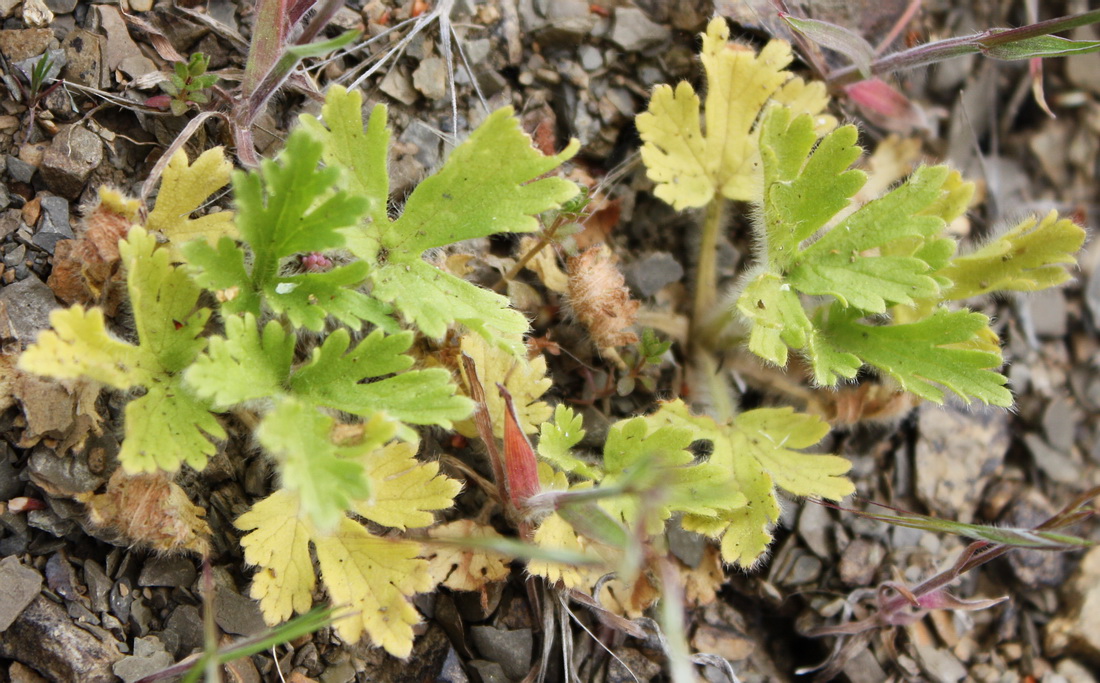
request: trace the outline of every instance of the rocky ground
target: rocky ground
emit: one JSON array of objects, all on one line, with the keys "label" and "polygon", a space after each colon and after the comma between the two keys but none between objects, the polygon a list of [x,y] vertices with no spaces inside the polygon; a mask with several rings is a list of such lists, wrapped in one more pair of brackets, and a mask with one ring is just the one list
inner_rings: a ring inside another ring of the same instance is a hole
[{"label": "rocky ground", "polygon": [[[58,244],[79,232],[80,218],[104,182],[133,195],[187,119],[147,108],[176,55],[204,52],[225,83],[238,76],[251,23],[251,3],[135,0],[94,4],[72,0],[0,0],[4,95],[0,104],[0,337],[4,357],[0,388],[0,681],[135,681],[203,647],[199,563],[190,555],[158,556],[92,526],[74,497],[101,488],[113,468],[116,433],[108,429],[77,453],[67,453],[66,436],[81,428],[80,396],[11,373],[11,359],[44,328],[57,301],[47,281]],[[714,12],[730,17],[735,35],[755,44],[782,30],[766,0],[599,0],[457,0],[450,13],[458,43],[474,72],[456,70],[454,119],[438,22],[430,23],[363,83],[368,99],[389,104],[397,142],[391,168],[398,199],[442,159],[441,133],[468,131],[499,105],[513,104],[528,126],[559,146],[570,136],[582,141],[577,172],[600,180],[608,201],[586,233],[613,246],[634,295],[651,311],[682,311],[693,267],[692,228],[699,216],[677,214],[653,196],[636,154],[639,143],[632,122],[654,84],[699,79],[696,36]],[[1099,251],[1087,244],[1076,282],[1063,289],[987,304],[1003,336],[1017,408],[1011,412],[925,405],[877,423],[840,427],[829,446],[850,458],[860,496],[956,520],[1033,525],[1100,480],[1100,343]],[[840,97],[834,112],[861,124],[867,147],[901,134],[917,157],[946,160],[981,182],[982,203],[971,213],[970,234],[978,238],[1011,218],[1056,207],[1092,230],[1096,223],[1096,159],[1100,144],[1100,54],[1046,62],[1042,87],[1054,119],[1036,103],[1027,66],[967,57],[897,81],[915,106],[909,121],[885,120]],[[849,613],[844,597],[898,577],[911,584],[952,563],[964,546],[961,540],[878,524],[813,504],[789,503],[770,559],[752,572],[731,571],[716,600],[689,611],[688,635],[694,649],[726,658],[741,681],[783,681],[827,658],[832,642],[802,635]],[[962,597],[1010,597],[1005,603],[977,612],[937,611],[891,638],[876,638],[842,666],[837,680],[1093,681],[1100,662],[1100,550],[1062,554],[1014,553],[964,577],[954,589]],[[327,629],[230,665],[225,678],[234,681],[502,681],[523,679],[537,662],[542,638],[517,566],[512,579],[478,597],[441,590],[416,600],[425,621],[409,662],[397,661],[366,645],[346,646]],[[269,466],[238,439],[200,473],[184,472],[182,482],[214,527],[215,622],[228,640],[263,629],[231,521],[270,486]],[[1087,1],[956,3],[928,0],[898,34],[898,45],[1026,22],[1035,4],[1045,18],[1089,9]],[[582,681],[663,680],[660,643],[602,629],[574,629],[574,665]],[[900,0],[789,4],[860,31],[874,43],[889,31],[910,3]],[[376,35],[432,4],[401,0],[352,0],[333,23]],[[353,81],[412,29],[411,23],[362,50],[311,70],[320,83]],[[295,114],[318,106],[293,89],[278,98],[257,127],[261,151],[274,152]],[[722,275],[732,279],[747,250],[743,218],[736,218],[721,252]],[[64,83],[34,99],[23,76],[47,53]],[[585,409],[586,425],[653,408],[643,401],[602,400]],[[587,398],[575,364],[551,360],[557,395]],[[553,321],[553,338],[582,359],[592,360],[567,321]],[[682,563],[700,565],[707,557],[696,539],[684,536],[675,550]],[[225,131],[213,122],[190,144],[191,151],[225,142]],[[790,400],[759,385],[747,401]],[[123,397],[104,396],[100,413],[118,415]],[[1100,526],[1087,522],[1075,532],[1100,541]],[[560,661],[548,665],[547,680],[565,680]],[[708,681],[728,680],[720,668],[704,667]],[[662,375],[661,392],[673,390],[671,370]]]}]

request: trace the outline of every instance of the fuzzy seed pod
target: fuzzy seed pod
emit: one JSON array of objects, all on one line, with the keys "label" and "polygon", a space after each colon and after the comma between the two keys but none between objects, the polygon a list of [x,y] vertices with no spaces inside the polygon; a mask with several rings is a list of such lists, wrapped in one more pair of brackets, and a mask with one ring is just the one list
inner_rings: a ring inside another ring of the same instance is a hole
[{"label": "fuzzy seed pod", "polygon": [[634,324],[640,302],[631,299],[629,291],[624,285],[624,278],[612,261],[609,251],[605,245],[597,245],[568,260],[568,293],[570,306],[575,317],[586,326],[598,348],[602,350],[637,343],[638,336],[628,329]]}]

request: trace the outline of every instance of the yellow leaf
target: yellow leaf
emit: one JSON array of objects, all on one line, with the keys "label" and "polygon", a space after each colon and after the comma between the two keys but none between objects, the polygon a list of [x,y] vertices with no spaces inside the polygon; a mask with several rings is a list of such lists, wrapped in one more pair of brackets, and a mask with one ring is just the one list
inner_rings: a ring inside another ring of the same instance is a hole
[{"label": "yellow leaf", "polygon": [[[461,338],[460,349],[474,360],[479,379],[485,391],[487,407],[496,438],[503,438],[504,414],[505,404],[496,386],[499,382],[511,393],[519,422],[525,433],[530,434],[536,433],[540,425],[551,417],[553,410],[547,403],[538,400],[552,385],[552,380],[546,376],[547,366],[545,358],[541,355],[529,361],[509,353],[496,346],[490,346],[480,335],[468,334]],[[472,419],[456,424],[456,430],[468,438],[475,438],[478,434]]]},{"label": "yellow leaf", "polygon": [[[535,254],[527,263],[525,267],[535,272],[540,281],[550,290],[563,295],[568,289],[568,277],[559,265],[556,253],[552,246],[546,245]],[[530,252],[539,242],[539,238],[528,236],[521,239],[518,252],[522,256]]]},{"label": "yellow leaf", "polygon": [[[585,552],[585,545],[582,539],[576,534],[571,525],[554,512],[546,518],[532,536],[535,544],[544,548],[580,553]],[[567,588],[588,588],[590,584],[587,568],[565,565],[560,563],[541,560],[531,560],[526,567],[531,574],[545,577],[551,584],[560,581]]]},{"label": "yellow leaf", "polygon": [[142,361],[151,362],[144,350],[113,338],[106,331],[103,311],[98,308],[86,310],[79,304],[68,309],[54,310],[50,315],[52,330],[41,331],[35,343],[20,356],[18,366],[22,370],[60,379],[75,379],[84,375],[115,388],[124,390],[138,384],[147,384],[150,380],[149,373],[142,368]]},{"label": "yellow leaf", "polygon": [[349,606],[357,612],[336,622],[335,627],[340,636],[349,643],[356,643],[365,632],[372,641],[399,658],[409,656],[413,641],[412,625],[419,621],[419,616],[409,600],[415,593],[431,590],[434,583],[428,571],[428,562],[418,558],[422,548],[417,542],[387,539],[372,535],[361,525],[345,517],[333,532],[324,534],[315,529],[303,515],[298,494],[284,489],[257,503],[234,523],[238,528],[250,532],[240,540],[248,563],[261,566],[254,578],[250,594],[259,601],[265,621],[272,625],[309,610],[316,580],[308,544],[313,543],[325,587],[332,604]]},{"label": "yellow leaf", "polygon": [[438,473],[439,467],[437,462],[422,463],[415,458],[416,445],[402,442],[394,442],[372,453],[363,460],[367,476],[373,485],[372,496],[369,501],[355,503],[354,512],[381,525],[403,529],[429,526],[435,519],[431,511],[452,507],[454,498],[462,488],[460,483]]},{"label": "yellow leaf", "polygon": [[250,595],[259,601],[266,622],[273,625],[286,620],[294,613],[304,613],[310,609],[315,577],[308,546],[311,530],[304,517],[300,516],[300,502],[297,494],[284,490],[280,490],[254,505],[252,509],[238,518],[234,525],[239,529],[252,532],[244,536],[241,541],[247,563],[262,567],[254,577]]},{"label": "yellow leaf", "polygon": [[773,99],[789,106],[798,114],[807,113],[815,115],[817,132],[824,132],[836,124],[832,117],[818,115],[827,104],[828,98],[823,84],[805,82],[785,70],[793,59],[789,44],[778,40],[770,41],[757,56],[748,46],[728,42],[729,30],[724,18],[717,17],[711,21],[703,38],[702,58],[708,83],[705,111],[706,133],[700,129],[700,99],[690,85],[683,81],[674,89],[660,84],[654,91],[648,110],[637,117],[637,128],[644,142],[641,152],[649,177],[657,184],[655,194],[678,210],[706,205],[718,194],[737,200],[755,199],[760,192],[758,136],[754,126],[765,104]]},{"label": "yellow leaf", "polygon": [[[429,571],[434,581],[454,590],[463,591],[479,591],[489,583],[505,579],[510,572],[507,562],[501,555],[477,549],[452,546],[432,546],[426,557],[429,563]],[[501,538],[492,527],[478,524],[472,520],[460,519],[445,525],[434,528],[429,532],[430,537],[442,539]]]},{"label": "yellow leaf", "polygon": [[232,165],[225,157],[221,146],[205,151],[193,164],[189,165],[186,153],[181,149],[176,152],[165,169],[158,196],[154,208],[149,214],[145,228],[150,231],[160,231],[175,247],[193,239],[202,238],[212,245],[222,236],[236,236],[232,212],[221,211],[193,219],[188,217],[214,193],[229,183]]},{"label": "yellow leaf", "polygon": [[365,528],[345,517],[332,535],[313,538],[324,583],[332,603],[349,605],[357,613],[336,622],[335,627],[341,638],[350,643],[356,642],[364,633],[394,656],[404,658],[410,654],[414,638],[412,626],[419,622],[419,614],[408,599],[416,593],[431,590],[433,582],[428,570],[428,562],[418,558],[422,547],[415,542],[392,540],[371,535]]}]

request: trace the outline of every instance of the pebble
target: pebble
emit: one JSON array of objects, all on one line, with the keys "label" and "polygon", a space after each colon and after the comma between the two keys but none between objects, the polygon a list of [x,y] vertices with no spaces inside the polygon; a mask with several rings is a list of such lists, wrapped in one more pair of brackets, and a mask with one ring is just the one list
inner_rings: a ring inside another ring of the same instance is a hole
[{"label": "pebble", "polygon": [[108,596],[113,582],[107,576],[103,568],[93,560],[85,560],[83,567],[84,573],[84,581],[88,589],[88,596],[93,610],[97,612],[106,612],[109,608]]},{"label": "pebble", "polygon": [[980,412],[957,408],[949,404],[943,407],[927,402],[919,408],[919,434],[915,450],[916,489],[919,497],[938,515],[966,523],[973,521],[975,511],[988,480],[1000,470],[1009,446],[1008,415],[1005,411],[988,410]]},{"label": "pebble", "polygon": [[670,254],[666,252],[655,252],[647,255],[624,268],[624,276],[627,284],[639,298],[647,298],[654,295],[667,285],[681,280],[684,275],[684,270],[681,264]]},{"label": "pebble", "polygon": [[[1066,553],[1018,549],[1008,554],[1007,560],[1016,578],[1030,590],[1034,590],[1044,586],[1058,586],[1066,579]],[[1015,500],[1005,521],[1007,526],[1021,528],[1035,528],[1057,513],[1055,507],[1036,489],[1029,489]]]},{"label": "pebble", "polygon": [[181,605],[173,610],[165,625],[165,629],[161,636],[170,646],[177,658],[182,658],[188,656],[194,651],[203,648],[203,625],[201,613],[195,605]]},{"label": "pebble", "polygon": [[594,46],[590,45],[584,45],[579,48],[578,54],[581,66],[588,72],[593,72],[601,68],[604,64],[602,52]]},{"label": "pebble", "polygon": [[24,488],[24,482],[19,479],[19,474],[22,468],[16,466],[16,454],[9,444],[5,442],[0,445],[0,500],[9,500],[21,494]]},{"label": "pebble", "polygon": [[534,643],[532,630],[528,628],[509,630],[499,629],[494,626],[472,626],[470,632],[471,638],[479,653],[488,660],[498,663],[507,677],[513,680],[523,679],[530,671]]},{"label": "pebble", "polygon": [[47,50],[54,37],[52,31],[47,28],[30,28],[28,29],[16,29],[0,30],[0,51],[10,62],[18,62],[41,54]]},{"label": "pebble", "polygon": [[447,94],[445,63],[438,57],[431,57],[421,61],[412,76],[413,87],[430,100],[442,100]]},{"label": "pebble", "polygon": [[15,10],[23,0],[0,0],[0,19],[6,19],[14,15]]},{"label": "pebble", "polygon": [[18,660],[33,667],[41,674],[58,681],[79,681],[83,683],[112,683],[116,680],[110,666],[122,656],[113,641],[101,641],[88,631],[74,624],[63,607],[39,594],[0,638],[0,657]]},{"label": "pebble", "polygon": [[1024,435],[1024,441],[1030,452],[1036,466],[1049,478],[1061,483],[1070,484],[1081,482],[1081,465],[1072,457],[1050,446],[1038,434],[1030,433]]},{"label": "pebble", "polygon": [[589,3],[582,0],[556,0],[552,2],[542,3],[546,6],[539,11],[534,8],[535,3],[519,2],[520,15],[526,30],[534,39],[546,44],[579,42],[590,35],[598,24],[598,17],[591,11]]},{"label": "pebble", "polygon": [[17,157],[11,155],[7,155],[6,160],[7,172],[10,177],[17,182],[30,183],[37,169],[37,167]]},{"label": "pebble", "polygon": [[29,275],[24,279],[0,288],[0,307],[5,307],[7,316],[18,340],[29,344],[36,338],[39,332],[50,327],[49,315],[56,305],[53,293],[37,276]]},{"label": "pebble", "polygon": [[84,29],[78,28],[68,34],[62,42],[62,48],[65,52],[67,64],[61,75],[67,80],[90,87],[105,89],[108,85],[108,77],[103,68],[102,58],[103,46],[103,37]]},{"label": "pebble", "polygon": [[122,679],[124,683],[131,683],[167,667],[174,663],[174,658],[165,651],[163,643],[153,636],[134,638],[134,655],[124,657],[113,665],[112,670],[115,675]]},{"label": "pebble", "polygon": [[47,27],[54,21],[54,15],[47,6],[44,0],[24,0],[22,10],[23,17],[24,21],[28,26],[36,28]]},{"label": "pebble", "polygon": [[846,584],[852,586],[868,586],[873,581],[878,568],[886,553],[884,547],[878,543],[869,539],[861,538],[856,538],[843,551],[839,565],[839,573],[842,581]]},{"label": "pebble", "polygon": [[418,95],[405,68],[400,67],[390,69],[379,85],[380,90],[399,102],[410,106],[416,102]]},{"label": "pebble", "polygon": [[668,44],[671,40],[671,32],[668,27],[651,21],[641,9],[629,7],[618,7],[615,12],[609,39],[625,51],[632,52],[642,51],[646,49]]},{"label": "pebble", "polygon": [[41,199],[42,214],[32,241],[43,250],[49,254],[53,254],[57,242],[63,239],[71,239],[75,238],[70,222],[69,203],[66,199],[56,196],[48,196]]},{"label": "pebble", "polygon": [[43,157],[41,172],[44,180],[49,188],[57,194],[70,199],[76,199],[83,190],[86,182],[92,171],[99,167],[103,160],[103,145],[100,138],[80,124],[65,126],[55,137]]},{"label": "pebble", "polygon": [[1074,575],[1065,587],[1064,603],[1070,607],[1070,614],[1054,618],[1046,627],[1046,642],[1053,656],[1065,651],[1077,652],[1091,659],[1100,659],[1100,547],[1094,547],[1084,555]]},{"label": "pebble", "polygon": [[258,603],[224,586],[220,586],[215,602],[215,621],[224,631],[231,634],[248,636],[258,633],[266,628]]},{"label": "pebble", "polygon": [[78,4],[78,0],[45,0],[46,7],[52,12],[56,14],[67,14],[72,13]]},{"label": "pebble", "polygon": [[655,680],[662,670],[661,666],[643,655],[639,650],[634,648],[621,647],[612,650],[605,679],[606,683],[633,683],[637,681],[646,681]]},{"label": "pebble", "polygon": [[0,633],[4,633],[40,593],[42,582],[42,576],[35,569],[21,564],[15,556],[9,556],[0,561]]},{"label": "pebble", "polygon": [[197,576],[197,571],[191,558],[184,556],[162,556],[158,557],[151,557],[144,565],[137,581],[139,586],[150,587],[154,586],[177,587],[188,587],[193,584]]}]

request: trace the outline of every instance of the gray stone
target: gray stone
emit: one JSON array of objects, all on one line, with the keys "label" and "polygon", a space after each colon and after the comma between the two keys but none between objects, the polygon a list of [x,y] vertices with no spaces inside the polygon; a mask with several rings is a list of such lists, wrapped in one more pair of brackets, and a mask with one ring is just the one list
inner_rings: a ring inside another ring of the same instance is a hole
[{"label": "gray stone", "polygon": [[428,127],[417,122],[412,122],[399,138],[403,142],[414,144],[418,149],[412,156],[426,169],[435,168],[440,160],[441,140],[437,133]]},{"label": "gray stone", "polygon": [[447,95],[446,76],[446,69],[443,60],[438,57],[431,57],[421,61],[412,76],[413,86],[429,100],[441,100]]},{"label": "gray stone", "polygon": [[1044,412],[1042,418],[1043,431],[1049,444],[1061,452],[1069,452],[1073,447],[1078,426],[1083,420],[1082,412],[1075,402],[1067,398],[1057,398],[1050,402]]},{"label": "gray stone", "polygon": [[17,63],[17,67],[25,74],[32,74],[38,68],[41,61],[48,58],[49,62],[45,72],[44,83],[50,83],[59,76],[67,61],[66,54],[61,48],[47,50],[43,53],[23,60]]},{"label": "gray stone", "polygon": [[132,683],[141,679],[145,676],[171,666],[175,661],[171,655],[164,651],[164,643],[150,635],[145,638],[134,638],[134,652],[132,657],[124,657],[113,665],[111,671],[126,683]]},{"label": "gray stone", "polygon": [[5,252],[3,256],[4,265],[9,268],[13,268],[20,264],[25,260],[26,254],[26,246],[22,244],[17,244]]},{"label": "gray stone", "polygon": [[150,623],[152,619],[152,611],[140,594],[134,592],[133,599],[130,605],[130,618],[129,620],[132,632],[139,636],[144,636],[150,633]]},{"label": "gray stone", "polygon": [[55,14],[68,14],[74,11],[75,8],[78,3],[78,0],[45,0],[46,7]]},{"label": "gray stone", "polygon": [[920,429],[915,451],[916,488],[919,497],[938,515],[967,523],[973,521],[976,508],[989,478],[1000,470],[1009,445],[1008,415],[1004,411],[988,410],[979,412],[957,408],[951,405],[942,407],[926,402],[919,410]]},{"label": "gray stone", "polygon": [[31,241],[48,253],[52,255],[58,241],[65,239],[74,239],[75,237],[71,227],[69,213],[69,204],[66,199],[56,196],[48,196],[41,199],[42,212],[37,229]]},{"label": "gray stone", "polygon": [[26,183],[30,183],[34,174],[38,169],[33,165],[16,157],[11,155],[7,155],[6,160],[7,173],[14,181]]},{"label": "gray stone", "polygon": [[[72,497],[93,491],[106,482],[106,477],[92,472],[88,467],[86,458],[71,456],[59,457],[56,452],[41,444],[33,449],[26,468],[31,481],[42,488],[50,491],[55,495]],[[0,296],[11,286],[0,291]]]},{"label": "gray stone", "polygon": [[875,574],[886,553],[882,545],[874,541],[864,538],[855,538],[844,550],[839,565],[839,572],[842,582],[852,586],[868,586],[874,580]]},{"label": "gray stone", "polygon": [[74,624],[63,607],[39,594],[0,638],[0,657],[18,660],[33,667],[48,678],[59,681],[79,681],[83,683],[112,683],[116,681],[110,666],[122,656],[114,643],[101,641],[88,631]]},{"label": "gray stone", "polygon": [[202,617],[197,607],[192,605],[181,605],[172,612],[165,625],[165,633],[171,632],[175,639],[174,652],[177,658],[182,658],[203,647],[203,626]]},{"label": "gray stone", "polygon": [[640,9],[629,7],[620,7],[615,10],[614,19],[609,37],[611,41],[626,51],[633,52],[668,44],[671,39],[671,32],[668,27],[652,22]]},{"label": "gray stone", "polygon": [[261,611],[257,602],[221,585],[218,590],[215,600],[215,620],[219,627],[230,634],[247,636],[256,634],[266,628]]},{"label": "gray stone", "polygon": [[22,565],[16,557],[10,556],[0,560],[0,633],[5,632],[31,603],[38,595],[41,589],[42,577],[35,569]]},{"label": "gray stone", "polygon": [[602,52],[594,46],[590,45],[584,45],[579,48],[578,53],[581,65],[586,71],[591,72],[595,71],[603,66],[604,62]]},{"label": "gray stone", "polygon": [[52,509],[32,510],[27,515],[28,522],[30,526],[46,532],[52,536],[59,538],[66,536],[76,528],[75,523],[70,520],[61,518]]},{"label": "gray stone", "polygon": [[478,651],[483,657],[500,665],[505,675],[512,680],[522,679],[530,672],[533,647],[533,634],[531,629],[504,630],[489,626],[472,626],[471,631],[472,640]]},{"label": "gray stone", "polygon": [[1067,484],[1077,483],[1081,480],[1082,472],[1082,464],[1069,455],[1051,447],[1038,434],[1030,433],[1024,435],[1024,441],[1028,448],[1037,467],[1047,476],[1056,481]]},{"label": "gray stone", "polygon": [[1067,305],[1063,290],[1059,288],[1051,288],[1029,295],[1026,299],[1035,333],[1041,338],[1057,338],[1064,337],[1067,332]]},{"label": "gray stone", "polygon": [[656,252],[648,255],[624,268],[624,275],[627,285],[641,298],[647,298],[655,294],[667,285],[680,280],[684,274],[683,266],[667,252]]},{"label": "gray stone", "polygon": [[103,37],[83,29],[76,29],[65,36],[61,46],[65,51],[67,64],[61,75],[67,80],[90,87],[105,88],[109,85],[107,76],[104,71],[102,63]]},{"label": "gray stone", "polygon": [[97,612],[106,612],[109,608],[108,596],[113,583],[99,564],[93,560],[86,560],[83,565],[84,573],[84,581],[88,589],[88,596],[93,610]]},{"label": "gray stone", "polygon": [[799,518],[797,530],[799,535],[813,553],[822,558],[830,558],[832,548],[828,532],[833,525],[833,521],[828,510],[825,506],[816,504],[807,504],[802,506],[802,510]]},{"label": "gray stone", "polygon": [[536,9],[530,0],[524,0],[519,3],[519,13],[525,28],[541,43],[552,45],[556,43],[576,43],[590,35],[597,24],[599,17],[590,10],[590,4],[582,0],[555,0],[544,4],[544,8]]},{"label": "gray stone", "polygon": [[18,230],[23,224],[20,209],[9,209],[0,213],[0,239],[6,238],[10,235]]},{"label": "gray stone", "polygon": [[7,187],[6,183],[0,183],[0,211],[8,208],[11,203],[11,199]]},{"label": "gray stone", "polygon": [[484,683],[512,683],[512,680],[504,672],[500,664],[496,662],[481,660],[471,660],[466,664],[476,673],[476,678],[481,680]]},{"label": "gray stone", "polygon": [[11,323],[15,338],[22,342],[29,343],[33,342],[39,332],[50,327],[49,314],[57,306],[52,290],[36,276],[30,274],[26,279],[15,282],[0,289],[0,309],[6,309],[6,314]]},{"label": "gray stone", "polygon": [[9,500],[20,495],[24,487],[24,482],[20,480],[18,475],[22,468],[17,468],[15,464],[16,456],[10,445],[5,442],[0,445],[0,500]]},{"label": "gray stone", "polygon": [[192,558],[185,556],[164,556],[162,557],[153,557],[146,561],[138,578],[138,586],[146,586],[189,587],[195,580],[197,573]]},{"label": "gray stone", "polygon": [[412,105],[417,101],[418,95],[406,70],[402,67],[391,68],[378,86],[380,90],[394,99],[406,105]]},{"label": "gray stone", "polygon": [[43,157],[41,173],[48,187],[57,194],[70,199],[76,199],[83,190],[89,175],[103,162],[103,144],[99,137],[79,124],[74,124],[63,128],[55,137]]}]

